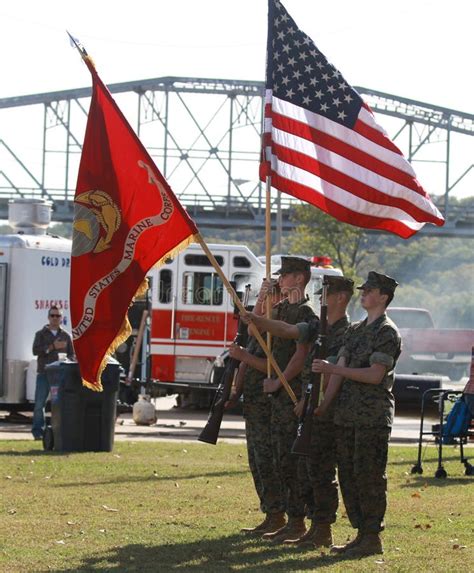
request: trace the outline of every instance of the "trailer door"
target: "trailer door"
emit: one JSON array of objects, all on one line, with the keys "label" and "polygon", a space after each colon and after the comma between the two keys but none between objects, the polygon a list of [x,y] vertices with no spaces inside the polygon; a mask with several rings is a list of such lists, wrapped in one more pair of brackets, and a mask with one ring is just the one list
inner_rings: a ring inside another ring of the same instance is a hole
[{"label": "trailer door", "polygon": [[1,263],[0,266],[0,395],[4,395],[4,367],[5,357],[6,335],[6,310],[7,288],[7,263]]}]

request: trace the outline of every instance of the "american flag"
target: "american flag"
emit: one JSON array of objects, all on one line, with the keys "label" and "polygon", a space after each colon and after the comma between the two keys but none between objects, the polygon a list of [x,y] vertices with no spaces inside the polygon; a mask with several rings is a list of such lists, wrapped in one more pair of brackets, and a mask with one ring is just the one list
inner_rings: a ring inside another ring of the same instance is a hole
[{"label": "american flag", "polygon": [[337,70],[316,47],[310,37],[300,30],[279,0],[269,0],[269,13],[263,151],[259,177],[263,180],[270,175],[272,187],[314,205],[339,220],[360,227],[390,231],[404,238],[410,237],[428,222],[440,226],[444,224],[443,217],[417,180],[413,169],[401,152],[377,123],[370,108]]}]

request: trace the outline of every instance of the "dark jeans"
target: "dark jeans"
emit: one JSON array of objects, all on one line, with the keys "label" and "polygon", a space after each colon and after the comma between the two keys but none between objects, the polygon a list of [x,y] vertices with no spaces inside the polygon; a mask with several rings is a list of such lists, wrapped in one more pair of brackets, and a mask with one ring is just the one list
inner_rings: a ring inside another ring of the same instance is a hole
[{"label": "dark jeans", "polygon": [[45,423],[45,407],[50,389],[48,381],[45,373],[39,373],[36,380],[35,399],[32,427],[32,433],[35,438],[40,438],[43,436]]}]

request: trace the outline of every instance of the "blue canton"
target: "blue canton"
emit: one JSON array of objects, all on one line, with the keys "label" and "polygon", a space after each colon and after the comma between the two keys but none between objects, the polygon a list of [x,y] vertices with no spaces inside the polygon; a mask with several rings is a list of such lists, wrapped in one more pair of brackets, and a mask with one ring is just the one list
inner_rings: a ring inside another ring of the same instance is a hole
[{"label": "blue canton", "polygon": [[316,47],[310,37],[300,30],[281,3],[277,0],[270,0],[266,88],[272,90],[274,96],[323,116],[351,129],[356,121],[363,101],[355,90],[345,81],[341,74]]}]

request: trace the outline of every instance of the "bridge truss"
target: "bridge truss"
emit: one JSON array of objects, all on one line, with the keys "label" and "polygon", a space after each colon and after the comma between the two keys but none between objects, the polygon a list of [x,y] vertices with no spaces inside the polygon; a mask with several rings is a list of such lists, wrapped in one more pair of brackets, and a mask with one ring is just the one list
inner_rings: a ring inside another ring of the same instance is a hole
[{"label": "bridge truss", "polygon": [[[258,167],[262,118],[263,82],[175,77],[163,77],[108,85],[120,107],[180,199],[201,227],[246,227],[259,228],[264,226],[264,191],[258,177]],[[72,204],[91,91],[90,87],[62,91],[0,99],[0,218],[6,218],[6,204],[11,198],[29,197],[50,199],[55,207],[53,218],[58,221],[72,221]],[[474,148],[474,115],[440,107],[364,88],[356,88],[376,113],[385,115],[381,123],[415,166],[420,179],[424,181],[423,172],[436,182],[432,193],[448,222],[442,229],[425,225],[426,232],[449,236],[474,236],[474,209],[459,209],[450,202],[451,192],[461,186],[472,185],[474,172],[472,160]],[[291,228],[290,212],[298,200],[273,192],[272,199],[275,224],[281,228]]]}]

